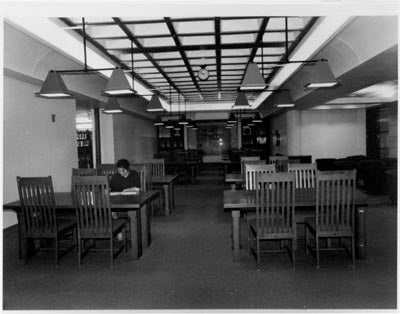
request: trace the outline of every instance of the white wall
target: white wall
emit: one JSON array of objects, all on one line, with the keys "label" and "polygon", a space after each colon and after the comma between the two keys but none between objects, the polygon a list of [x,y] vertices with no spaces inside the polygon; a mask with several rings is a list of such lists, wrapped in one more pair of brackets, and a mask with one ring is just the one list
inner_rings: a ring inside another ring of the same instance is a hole
[{"label": "white wall", "polygon": [[100,111],[100,131],[101,153],[101,163],[115,163],[114,146],[114,141],[113,118],[113,114],[104,114]]},{"label": "white wall", "polygon": [[153,154],[157,152],[156,139],[157,133],[152,121],[130,114],[113,114],[113,121],[115,156],[115,162],[119,159],[124,158],[137,163],[141,163],[153,158]]},{"label": "white wall", "polygon": [[[70,191],[71,167],[78,167],[77,155],[75,121],[76,108],[74,99],[62,100],[50,100],[34,97],[34,93],[38,91],[40,87],[4,75],[3,104],[3,119],[3,202],[10,202],[18,199],[16,176],[52,176],[55,191]],[[3,229],[16,223],[16,216],[13,212],[3,211]],[[52,113],[56,115],[54,123],[51,118]]]},{"label": "white wall", "polygon": [[[274,139],[271,151],[272,155],[278,154],[287,155],[311,155],[313,160],[320,158],[343,158],[353,155],[366,155],[366,113],[365,109],[359,109],[355,110],[317,110],[299,111],[293,110],[272,119],[270,126],[270,132]],[[281,138],[281,142],[280,146],[275,146],[275,130],[279,131]]]},{"label": "white wall", "polygon": [[358,109],[356,110],[313,110],[301,112],[301,148],[300,155],[312,155],[314,161],[319,158],[344,158],[353,155],[366,155],[366,116],[365,109]]}]

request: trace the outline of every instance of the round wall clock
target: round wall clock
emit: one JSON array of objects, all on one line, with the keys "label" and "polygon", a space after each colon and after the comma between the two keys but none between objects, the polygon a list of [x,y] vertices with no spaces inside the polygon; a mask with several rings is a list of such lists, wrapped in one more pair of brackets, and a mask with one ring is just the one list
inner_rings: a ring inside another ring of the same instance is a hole
[{"label": "round wall clock", "polygon": [[204,66],[201,66],[201,68],[198,72],[198,78],[203,81],[207,80],[209,77],[209,73],[207,69],[206,70],[206,65],[202,65]]}]

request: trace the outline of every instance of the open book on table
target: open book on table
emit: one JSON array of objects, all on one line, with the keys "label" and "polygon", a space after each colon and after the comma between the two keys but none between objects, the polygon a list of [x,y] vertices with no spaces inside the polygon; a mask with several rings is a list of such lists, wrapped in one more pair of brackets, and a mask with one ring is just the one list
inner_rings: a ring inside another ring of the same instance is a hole
[{"label": "open book on table", "polygon": [[139,193],[139,191],[122,191],[120,192],[110,192],[110,196],[123,195],[138,195]]}]

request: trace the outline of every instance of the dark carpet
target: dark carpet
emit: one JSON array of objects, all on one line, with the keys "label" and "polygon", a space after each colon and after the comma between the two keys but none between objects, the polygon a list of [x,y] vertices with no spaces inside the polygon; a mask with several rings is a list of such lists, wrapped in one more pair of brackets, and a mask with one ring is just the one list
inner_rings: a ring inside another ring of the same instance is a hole
[{"label": "dark carpet", "polygon": [[222,171],[205,169],[194,184],[180,184],[176,186],[176,207],[170,217],[154,216],[152,222],[152,245],[144,250],[141,260],[133,260],[123,253],[116,260],[114,269],[110,269],[108,255],[99,253],[90,254],[83,262],[83,267],[78,269],[76,253],[71,252],[60,261],[60,266],[55,268],[52,254],[40,253],[31,259],[27,268],[17,257],[17,232],[15,227],[5,231],[3,241],[3,310],[12,310],[185,310],[199,309],[203,310],[236,309],[242,310],[311,309],[395,309],[397,305],[397,207],[390,204],[385,196],[371,197],[367,213],[367,259],[357,260],[356,269],[350,268],[350,262],[344,255],[329,255],[323,259],[321,268],[317,271],[313,257],[305,255],[300,238],[297,254],[296,270],[292,270],[290,260],[286,254],[273,254],[263,258],[261,270],[257,271],[255,259],[246,253],[247,244],[243,233],[243,251],[239,262],[233,263],[231,251],[231,217],[229,212],[224,212],[222,204],[223,176]]}]

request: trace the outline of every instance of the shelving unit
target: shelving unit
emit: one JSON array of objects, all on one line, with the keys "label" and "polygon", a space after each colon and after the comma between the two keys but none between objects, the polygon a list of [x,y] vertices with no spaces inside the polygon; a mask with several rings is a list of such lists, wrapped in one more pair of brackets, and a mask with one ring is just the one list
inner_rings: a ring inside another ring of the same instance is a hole
[{"label": "shelving unit", "polygon": [[182,127],[180,130],[168,129],[164,128],[166,127],[158,127],[158,135],[157,139],[158,145],[158,152],[171,152],[175,150],[180,150],[184,149],[184,139]]},{"label": "shelving unit", "polygon": [[78,164],[79,168],[93,168],[93,153],[92,136],[92,132],[88,130],[84,131],[77,131],[77,142],[78,160]]}]

